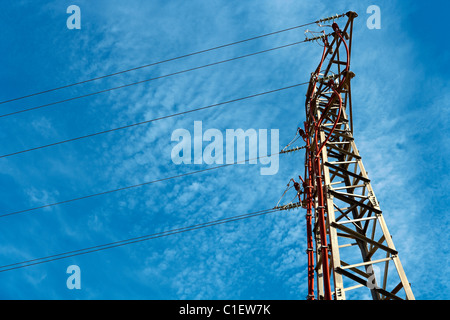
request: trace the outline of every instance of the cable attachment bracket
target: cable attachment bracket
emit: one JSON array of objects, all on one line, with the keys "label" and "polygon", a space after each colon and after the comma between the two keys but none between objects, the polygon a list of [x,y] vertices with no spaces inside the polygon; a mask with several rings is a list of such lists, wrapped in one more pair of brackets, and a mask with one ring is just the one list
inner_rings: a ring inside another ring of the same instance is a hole
[{"label": "cable attachment bracket", "polygon": [[322,83],[320,84],[324,84],[328,82],[328,84],[331,79],[334,83],[334,80],[340,77],[340,74],[331,74],[333,75],[329,75],[321,78],[317,78],[317,82]]}]

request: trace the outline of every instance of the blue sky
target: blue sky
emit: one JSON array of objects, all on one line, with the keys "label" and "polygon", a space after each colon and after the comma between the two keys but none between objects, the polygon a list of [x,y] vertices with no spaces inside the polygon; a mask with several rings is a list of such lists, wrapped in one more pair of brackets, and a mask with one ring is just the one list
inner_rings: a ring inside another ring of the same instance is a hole
[{"label": "blue sky", "polygon": [[[99,1],[19,1],[3,3],[0,55],[2,59],[0,101],[275,31],[351,10],[360,14],[355,21],[351,70],[357,75],[352,81],[355,138],[416,299],[448,299],[449,285],[447,184],[449,151],[449,83],[445,71],[450,59],[443,34],[449,5],[443,1],[318,1]],[[307,296],[304,211],[275,214],[1,273],[0,299],[303,299]],[[259,165],[238,165],[184,178],[7,217],[0,218],[0,264],[2,265],[274,207],[290,178],[303,173],[303,153],[280,157],[280,170],[275,176],[260,176]],[[306,86],[88,139],[0,159],[1,214],[205,168],[200,165],[175,166],[171,160],[171,133],[178,128],[193,130],[194,121],[202,121],[205,129],[280,129],[280,147],[289,142],[303,119]],[[190,109],[308,81],[320,58],[321,46],[308,43],[128,88],[0,119],[1,155]],[[44,95],[0,105],[2,114],[258,51],[304,39],[305,28]],[[81,30],[66,29],[66,8],[73,3],[81,8]],[[368,30],[366,8],[373,3],[381,8],[381,30]],[[81,268],[81,290],[68,290],[66,268],[74,263]]]}]

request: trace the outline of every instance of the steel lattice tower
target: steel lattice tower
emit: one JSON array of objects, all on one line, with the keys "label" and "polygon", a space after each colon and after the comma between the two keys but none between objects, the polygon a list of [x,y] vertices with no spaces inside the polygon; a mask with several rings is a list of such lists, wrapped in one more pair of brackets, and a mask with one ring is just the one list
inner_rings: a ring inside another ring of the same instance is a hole
[{"label": "steel lattice tower", "polygon": [[372,299],[415,299],[412,292],[370,181],[357,148],[353,134],[351,91],[350,83],[355,74],[350,71],[350,60],[352,41],[353,20],[358,16],[353,11],[342,15],[321,20],[321,22],[347,18],[347,22],[341,30],[335,21],[332,25],[333,32],[316,37],[309,40],[323,42],[323,53],[318,67],[311,75],[305,103],[306,119],[303,130],[299,128],[298,132],[306,143],[305,172],[303,183],[297,183],[292,179],[301,204],[306,210],[308,273],[308,299],[345,300],[347,291],[366,286]]}]

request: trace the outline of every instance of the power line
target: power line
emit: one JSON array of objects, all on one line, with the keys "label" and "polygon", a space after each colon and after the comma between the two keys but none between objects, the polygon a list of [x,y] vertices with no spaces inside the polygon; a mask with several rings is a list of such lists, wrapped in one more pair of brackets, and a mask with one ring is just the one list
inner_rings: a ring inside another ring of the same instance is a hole
[{"label": "power line", "polygon": [[278,211],[280,209],[268,209],[259,211],[207,222],[186,227],[179,228],[161,232],[123,240],[76,250],[66,252],[45,257],[28,260],[11,264],[0,266],[0,272],[8,271],[53,261],[104,250],[150,240],[200,229],[251,218],[268,214]]},{"label": "power line", "polygon": [[289,89],[308,84],[310,82],[305,82],[281,88],[263,92],[244,97],[234,99],[210,105],[194,109],[176,113],[152,119],[119,127],[89,134],[48,144],[11,153],[2,155],[0,155],[0,158],[4,158],[20,154],[54,146],[75,141],[91,137],[116,131],[134,127],[165,119],[182,115],[224,105],[244,100],[277,92]]},{"label": "power line", "polygon": [[101,76],[66,85],[42,91],[3,101],[0,102],[0,104],[3,104],[39,95],[63,89],[82,84],[106,78],[122,74],[141,69],[161,64],[204,53],[239,44],[258,39],[281,33],[292,30],[304,27],[313,24],[320,22],[316,21],[296,26],[265,34],[234,42],[198,51],[172,58],[159,61],[136,67]]},{"label": "power line", "polygon": [[142,183],[115,189],[105,191],[75,198],[70,199],[35,207],[17,211],[4,214],[0,215],[0,218],[37,210],[45,208],[63,204],[86,199],[94,197],[113,193],[126,190],[156,183],[175,179],[188,176],[205,172],[234,165],[239,164],[245,163],[250,161],[270,157],[279,154],[279,152],[270,155],[262,156],[254,158],[221,165],[209,168],[199,170],[159,179],[154,180]]},{"label": "power line", "polygon": [[6,117],[18,114],[35,110],[71,101],[96,95],[117,90],[136,85],[141,84],[160,79],[189,72],[213,66],[228,62],[237,60],[280,49],[289,47],[303,43],[308,42],[308,40],[304,40],[280,46],[256,52],[212,63],[188,69],[183,70],[168,74],[156,77],[135,82],[119,86],[98,91],[74,97],[54,102],[41,105],[20,110],[0,115],[0,118]]}]

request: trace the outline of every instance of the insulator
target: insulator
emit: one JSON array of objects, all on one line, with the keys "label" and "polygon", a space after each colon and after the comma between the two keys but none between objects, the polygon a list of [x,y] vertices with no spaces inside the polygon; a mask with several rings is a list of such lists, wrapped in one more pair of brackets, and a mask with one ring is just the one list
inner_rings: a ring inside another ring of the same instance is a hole
[{"label": "insulator", "polygon": [[342,15],[335,14],[337,15],[329,17],[322,19],[321,19],[315,22],[318,23],[324,22],[337,19],[346,15],[347,14],[340,14]]},{"label": "insulator", "polygon": [[289,210],[294,209],[300,207],[302,207],[302,203],[300,202],[296,202],[298,203],[292,203],[285,205],[281,206],[277,206],[273,208],[275,209],[282,210]]},{"label": "insulator", "polygon": [[286,150],[282,150],[281,149],[280,154],[289,153],[301,150],[302,149],[306,148],[306,146],[302,146],[304,147],[298,147]]},{"label": "insulator", "polygon": [[321,35],[316,37],[310,38],[306,38],[305,41],[312,41],[321,39],[328,36],[332,35],[331,33],[329,34]]}]

